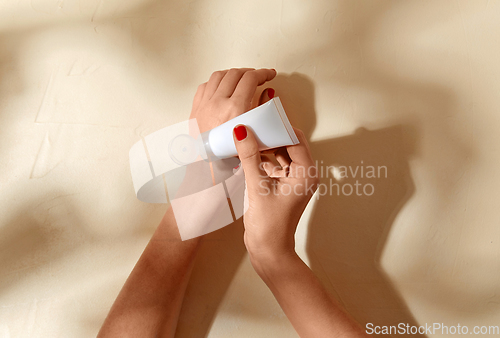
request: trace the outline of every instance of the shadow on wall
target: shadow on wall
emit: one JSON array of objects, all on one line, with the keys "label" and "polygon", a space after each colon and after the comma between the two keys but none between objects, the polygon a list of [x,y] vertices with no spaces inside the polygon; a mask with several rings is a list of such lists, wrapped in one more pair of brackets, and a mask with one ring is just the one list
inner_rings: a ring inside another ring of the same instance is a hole
[{"label": "shadow on wall", "polygon": [[[3,297],[4,313],[17,313],[19,318],[15,321],[26,336],[33,336],[37,329],[41,325],[39,317],[45,317],[44,310],[63,300],[65,296],[53,297],[53,293],[56,289],[60,295],[75,289],[73,281],[73,275],[61,269],[61,264],[75,256],[85,253],[85,248],[95,241],[92,234],[88,232],[82,220],[80,209],[73,198],[75,194],[65,194],[62,190],[52,189],[41,194],[31,191],[27,193],[23,186],[11,196],[15,198],[23,193],[31,194],[32,198],[25,198],[25,202],[21,208],[10,210],[11,216],[1,228],[0,235],[0,297]],[[27,305],[26,303],[30,304],[30,315],[22,315],[28,312],[18,311]],[[2,323],[11,326],[14,322],[8,322]],[[57,289],[49,287],[57,284]]]},{"label": "shadow on wall", "polygon": [[[377,130],[358,129],[353,135],[320,141],[308,141],[322,177],[320,189],[322,196],[317,200],[309,222],[307,250],[312,269],[325,285],[360,323],[373,323],[377,325],[396,325],[400,323],[417,324],[404,301],[380,267],[379,260],[388,232],[398,212],[414,192],[408,161],[414,151],[415,135],[415,126],[397,125]],[[314,90],[312,82],[304,76],[296,74],[287,77],[280,75],[273,85],[279,93],[292,123],[304,131],[309,139],[315,125]],[[347,169],[347,177],[337,180],[330,169],[334,166]],[[370,165],[375,168],[374,178],[369,177]]]},{"label": "shadow on wall", "polygon": [[[479,306],[477,299],[485,291],[471,290],[465,292],[453,275],[441,274],[439,269],[446,270],[451,262],[440,258],[444,247],[431,237],[437,234],[449,241],[456,242],[457,255],[462,249],[458,240],[460,231],[454,222],[440,221],[447,212],[456,213],[461,204],[456,196],[461,192],[457,184],[475,159],[476,150],[468,134],[463,134],[452,121],[461,118],[454,93],[441,85],[398,75],[396,68],[390,69],[378,58],[371,58],[373,49],[382,47],[373,43],[379,22],[392,7],[404,6],[422,11],[415,3],[374,2],[361,6],[356,2],[340,1],[335,11],[345,19],[339,21],[347,26],[326,43],[313,51],[307,50],[293,55],[293,60],[283,59],[284,65],[299,60],[308,60],[317,66],[322,78],[340,88],[363,90],[377,97],[379,106],[370,109],[376,114],[380,114],[387,128],[368,130],[360,128],[353,135],[310,143],[314,157],[325,166],[370,166],[388,166],[388,178],[358,179],[361,184],[372,183],[375,187],[374,196],[323,196],[318,202],[310,220],[307,250],[313,268],[327,285],[334,286],[341,301],[362,322],[372,322],[386,325],[403,321],[411,324],[413,320],[410,312],[380,267],[380,259],[388,234],[398,213],[415,191],[407,161],[420,155],[418,140],[425,140],[427,153],[422,167],[434,194],[427,199],[433,203],[420,218],[424,228],[419,231],[422,251],[414,253],[420,258],[407,267],[406,280],[416,280],[433,286],[426,293],[413,289],[430,306],[440,307],[449,314],[474,306],[473,316],[491,310],[491,305],[486,302]],[[293,73],[291,77],[279,77],[274,85],[281,97],[292,122],[310,136],[316,125],[313,83],[307,77]],[[345,178],[339,185],[355,183],[356,178]],[[495,294],[497,288],[490,288],[488,294]],[[436,23],[437,18],[431,17],[429,23]],[[324,178],[323,183],[330,184],[330,178]],[[321,116],[338,113],[322,112]],[[437,145],[429,150],[428,143]],[[433,222],[431,229],[426,222]]]},{"label": "shadow on wall", "polygon": [[[71,201],[71,197],[57,191],[52,191],[43,197],[38,196],[27,202],[22,210],[12,210],[13,217],[1,228],[0,245],[0,296],[8,289],[23,283],[25,279],[34,278],[41,271],[48,268],[53,264],[78,250],[90,236],[86,231],[75,211],[75,207]],[[63,223],[58,219],[63,216],[69,219],[69,224]]]}]

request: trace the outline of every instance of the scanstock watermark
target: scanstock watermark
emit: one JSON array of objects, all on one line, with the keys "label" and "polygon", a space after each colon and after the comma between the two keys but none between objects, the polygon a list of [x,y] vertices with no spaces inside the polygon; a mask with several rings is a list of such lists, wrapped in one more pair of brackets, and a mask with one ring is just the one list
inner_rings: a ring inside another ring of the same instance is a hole
[{"label": "scanstock watermark", "polygon": [[[306,167],[298,165],[286,166],[275,166],[264,163],[261,163],[262,168],[272,177],[288,177],[303,178],[304,182],[300,183],[296,183],[291,186],[285,183],[278,184],[274,181],[272,190],[267,184],[267,180],[263,180],[260,185],[263,190],[263,194],[267,195],[272,193],[288,195],[293,193],[299,195],[306,193],[314,192],[317,184],[317,198],[327,195],[348,196],[372,196],[375,192],[375,186],[370,179],[375,179],[388,178],[388,170],[387,166],[379,166],[367,165],[361,160],[359,165],[351,166],[342,166],[324,165],[322,161],[316,161],[315,166]],[[318,177],[321,180],[317,182]]]},{"label": "scanstock watermark", "polygon": [[365,329],[366,334],[397,335],[433,335],[437,334],[444,335],[460,335],[464,334],[475,335],[500,335],[500,326],[475,326],[471,327],[457,323],[456,325],[446,325],[443,323],[434,323],[417,326],[406,323],[400,323],[397,325],[385,326],[381,326],[371,323],[367,323]]}]

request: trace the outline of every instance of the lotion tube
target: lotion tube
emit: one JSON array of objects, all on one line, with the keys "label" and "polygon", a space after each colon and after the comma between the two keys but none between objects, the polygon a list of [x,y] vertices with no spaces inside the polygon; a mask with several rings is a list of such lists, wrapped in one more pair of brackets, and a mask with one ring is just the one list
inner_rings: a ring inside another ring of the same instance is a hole
[{"label": "lotion tube", "polygon": [[254,133],[259,144],[259,151],[285,146],[298,144],[299,141],[287,117],[280,100],[278,96],[269,101],[235,118],[230,120],[219,126],[200,135],[203,143],[204,152],[212,159],[222,159],[237,156],[237,153],[233,139],[233,130],[236,125],[242,124],[251,129]]}]

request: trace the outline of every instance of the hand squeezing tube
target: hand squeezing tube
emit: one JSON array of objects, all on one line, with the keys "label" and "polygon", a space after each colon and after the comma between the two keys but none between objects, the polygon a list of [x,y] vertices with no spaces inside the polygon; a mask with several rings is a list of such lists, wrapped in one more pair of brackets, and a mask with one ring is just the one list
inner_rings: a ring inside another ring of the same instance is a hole
[{"label": "hand squeezing tube", "polygon": [[237,117],[232,119],[217,127],[200,135],[203,141],[205,151],[210,158],[221,159],[238,155],[233,141],[232,132],[233,128],[239,124],[244,124],[253,131],[259,144],[259,151],[290,145],[298,144],[299,141],[286,115],[282,105],[280,99],[277,97]]},{"label": "hand squeezing tube", "polygon": [[241,115],[236,117],[213,129],[200,134],[197,139],[191,136],[185,134],[176,136],[170,143],[168,148],[169,154],[173,161],[181,165],[192,163],[200,155],[203,159],[211,161],[237,156],[237,152],[233,140],[232,131],[235,126],[239,124],[244,124],[253,131],[259,144],[259,151],[290,145],[298,144],[299,142],[282,106],[280,99],[277,97]]},{"label": "hand squeezing tube", "polygon": [[[144,139],[134,144],[129,153],[131,173],[137,198],[148,203],[171,203],[182,240],[200,236],[220,228],[240,218],[244,212],[244,198],[245,184],[243,172],[240,167],[235,173],[233,169],[239,163],[233,137],[233,129],[236,125],[243,124],[255,134],[260,150],[298,144],[299,140],[290,124],[278,96],[269,101],[211,130],[201,133],[195,118],[166,127],[144,137]],[[229,209],[228,198],[231,202],[233,212]]]}]

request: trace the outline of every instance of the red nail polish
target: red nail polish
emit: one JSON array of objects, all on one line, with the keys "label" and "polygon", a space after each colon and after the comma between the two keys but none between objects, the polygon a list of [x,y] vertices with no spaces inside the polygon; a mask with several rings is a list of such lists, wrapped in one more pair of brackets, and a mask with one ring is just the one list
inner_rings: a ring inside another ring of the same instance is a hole
[{"label": "red nail polish", "polygon": [[273,88],[269,88],[268,91],[268,95],[271,100],[273,98],[275,94],[275,90]]},{"label": "red nail polish", "polygon": [[235,136],[238,141],[241,141],[247,137],[247,131],[245,126],[243,125],[239,125],[235,127],[233,131],[234,131]]}]

